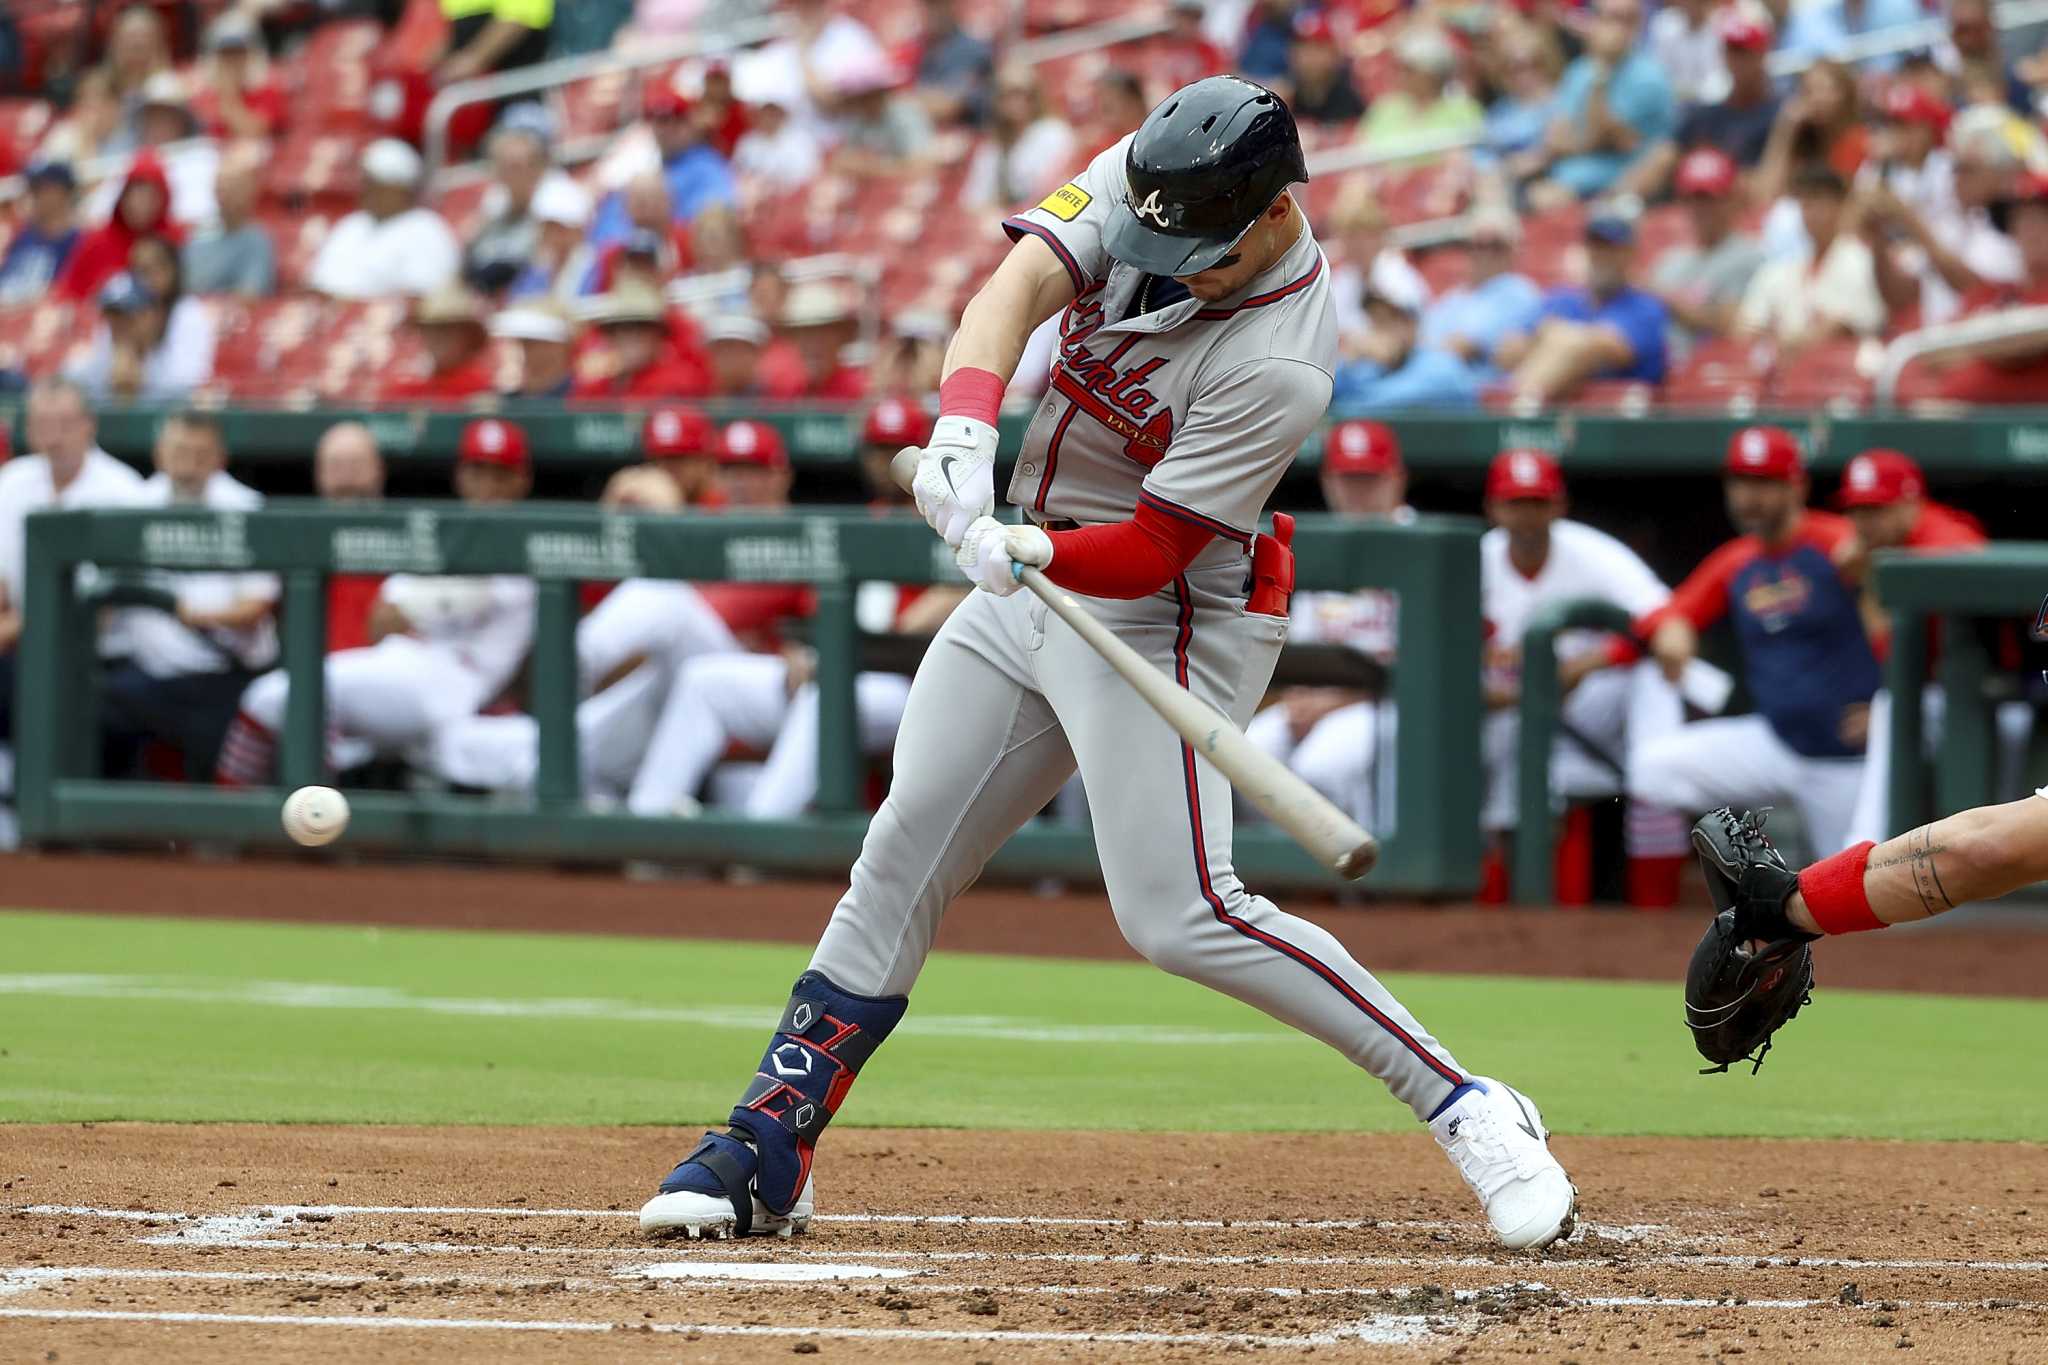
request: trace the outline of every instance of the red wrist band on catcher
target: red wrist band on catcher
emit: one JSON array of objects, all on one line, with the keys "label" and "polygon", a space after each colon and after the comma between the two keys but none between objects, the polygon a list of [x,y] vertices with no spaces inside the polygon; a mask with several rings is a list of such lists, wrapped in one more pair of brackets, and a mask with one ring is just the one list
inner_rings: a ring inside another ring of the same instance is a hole
[{"label": "red wrist band on catcher", "polygon": [[1871,909],[1864,886],[1864,876],[1874,843],[1865,841],[1807,867],[1799,875],[1799,890],[1816,925],[1825,934],[1832,935],[1887,927]]},{"label": "red wrist band on catcher", "polygon": [[1005,381],[994,373],[981,368],[963,367],[948,375],[940,385],[940,416],[957,416],[980,421],[990,426],[997,425],[1000,406],[1006,387]]}]

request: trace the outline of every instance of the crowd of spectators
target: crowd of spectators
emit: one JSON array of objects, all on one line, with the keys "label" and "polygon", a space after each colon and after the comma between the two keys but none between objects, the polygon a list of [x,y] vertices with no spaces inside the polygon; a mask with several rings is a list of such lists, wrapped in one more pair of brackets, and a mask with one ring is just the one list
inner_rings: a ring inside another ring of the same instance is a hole
[{"label": "crowd of spectators", "polygon": [[[215,346],[195,316],[217,299],[406,300],[407,333],[379,344],[377,373],[351,390],[400,402],[561,393],[578,402],[673,397],[841,398],[866,393],[897,341],[860,270],[793,289],[785,273],[804,239],[852,239],[861,268],[924,250],[934,228],[898,230],[879,186],[902,185],[902,213],[969,217],[985,231],[945,238],[986,248],[1000,214],[1043,197],[1178,83],[1230,69],[1273,84],[1321,153],[1354,147],[1369,165],[1310,186],[1309,203],[1333,262],[1344,357],[1339,399],[1371,407],[1551,404],[1632,385],[1646,396],[1731,343],[1767,374],[1894,336],[2024,298],[2035,280],[2006,222],[2048,163],[2041,123],[2048,59],[2031,33],[2001,34],[1986,0],[1948,0],[1936,43],[1887,46],[1888,34],[1934,14],[1909,1],[1595,0],[1580,8],[1258,0],[1164,5],[1156,34],[1062,66],[1009,61],[982,13],[951,0],[874,8],[832,0],[787,0],[775,40],[636,78],[599,155],[568,132],[563,101],[544,93],[468,110],[474,169],[429,185],[415,94],[610,42],[621,49],[707,21],[690,2],[557,6],[546,0],[415,0],[377,50],[405,56],[403,114],[373,118],[347,169],[305,223],[268,172],[273,154],[317,104],[279,74],[320,38],[317,22],[258,3],[215,2],[123,8],[52,71],[53,117],[21,162],[0,271],[0,310],[60,300],[86,319],[53,360],[99,395],[168,397],[261,391],[262,374],[214,374],[212,359],[261,349]],[[2011,347],[1944,362],[2012,366]],[[936,284],[914,311],[957,306]],[[918,191],[935,182],[946,203],[934,214]]]}]

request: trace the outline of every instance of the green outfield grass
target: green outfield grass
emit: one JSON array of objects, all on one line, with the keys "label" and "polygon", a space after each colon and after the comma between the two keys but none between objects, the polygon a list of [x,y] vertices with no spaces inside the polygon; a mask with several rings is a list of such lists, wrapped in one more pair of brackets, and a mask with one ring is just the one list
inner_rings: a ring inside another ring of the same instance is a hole
[{"label": "green outfield grass", "polygon": [[[789,946],[73,916],[0,912],[0,1120],[226,1120],[443,1123],[704,1123],[721,1117],[746,1078],[807,951]],[[2036,1139],[2048,1124],[2048,1097],[2012,1078],[2036,1072],[2048,1003],[1827,991],[1787,1031],[1763,1074],[1702,1078],[1680,1018],[1678,987],[1406,974],[1389,985],[1476,1070],[1508,1078],[1538,1098],[1555,1128],[1572,1133]],[[851,1124],[1046,1128],[1398,1130],[1414,1123],[1407,1111],[1334,1054],[1237,1003],[1143,966],[941,954],[930,963],[904,1027],[870,1065],[840,1121]]]}]

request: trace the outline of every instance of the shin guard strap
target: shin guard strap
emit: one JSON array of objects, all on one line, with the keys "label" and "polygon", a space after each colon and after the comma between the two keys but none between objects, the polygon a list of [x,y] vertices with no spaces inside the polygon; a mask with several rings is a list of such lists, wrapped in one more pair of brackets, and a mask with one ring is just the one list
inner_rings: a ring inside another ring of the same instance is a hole
[{"label": "shin guard strap", "polygon": [[729,1120],[753,1139],[762,1163],[754,1185],[763,1203],[778,1214],[786,1211],[799,1195],[808,1176],[813,1145],[842,1102],[858,1072],[907,1010],[907,997],[861,997],[843,991],[814,970],[799,977],[757,1073]]},{"label": "shin guard strap", "polygon": [[1871,910],[1864,884],[1865,872],[1874,843],[1866,841],[1826,858],[1804,869],[1799,875],[1799,891],[1816,925],[1823,933],[1831,935],[1882,928],[1886,925]]},{"label": "shin guard strap", "polygon": [[750,1232],[753,1213],[752,1173],[744,1169],[731,1152],[708,1132],[704,1139],[685,1161],[707,1169],[717,1178],[731,1202],[735,1213],[734,1237],[744,1237]]}]

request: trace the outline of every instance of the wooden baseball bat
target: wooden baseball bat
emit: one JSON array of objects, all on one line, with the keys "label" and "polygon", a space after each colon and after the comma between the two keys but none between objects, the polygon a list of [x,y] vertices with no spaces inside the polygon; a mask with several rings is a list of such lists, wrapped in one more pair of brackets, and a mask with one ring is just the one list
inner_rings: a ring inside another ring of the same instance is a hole
[{"label": "wooden baseball bat", "polygon": [[[1380,851],[1376,838],[1283,763],[1256,746],[1220,712],[1156,668],[1034,567],[1020,567],[1018,579],[1109,663],[1180,736],[1229,780],[1232,786],[1321,863],[1349,881],[1364,876],[1376,863]],[[899,486],[908,489],[915,471],[920,448],[908,446],[894,457],[890,473]]]}]

